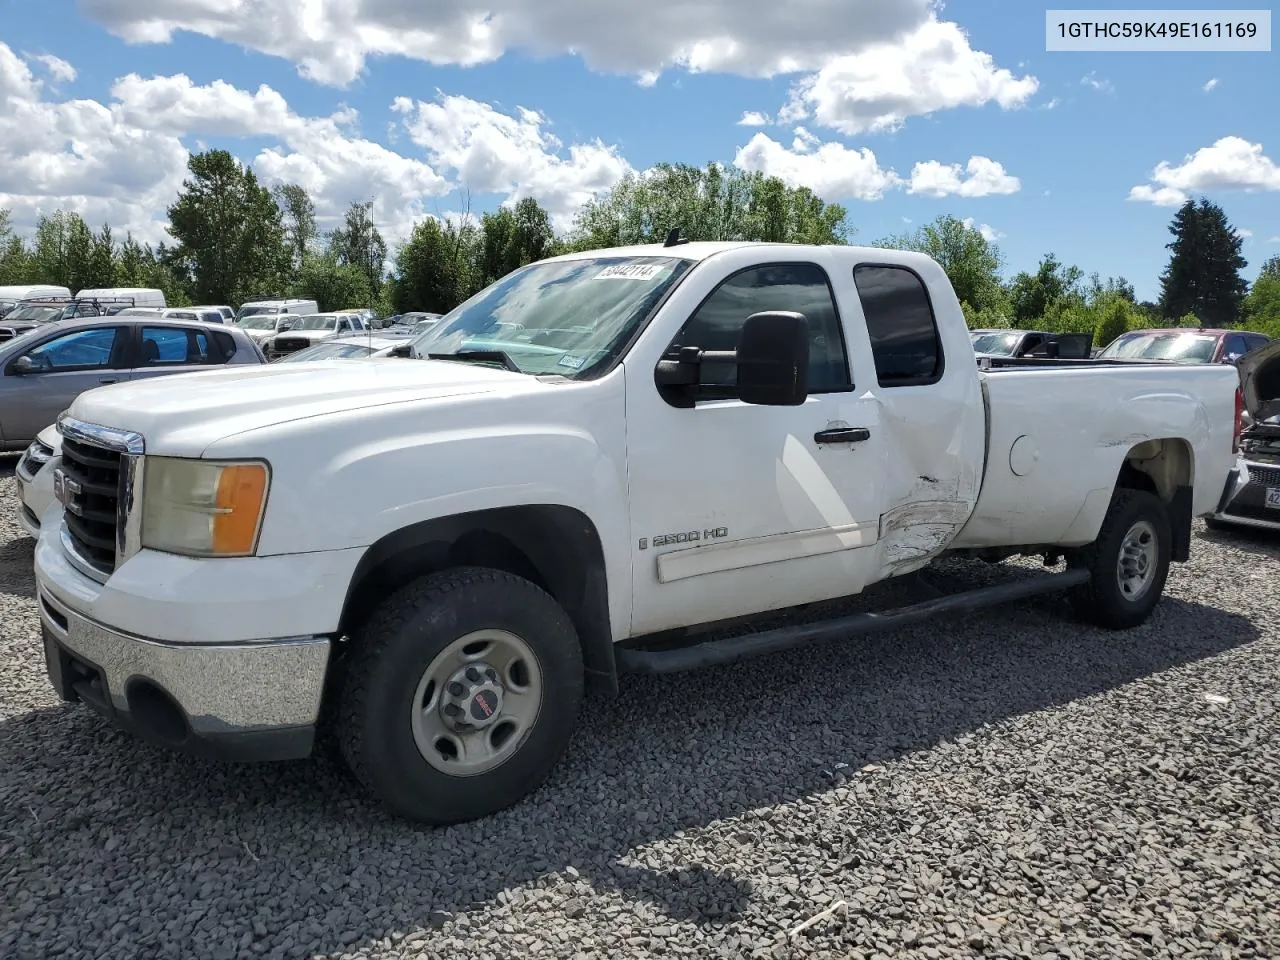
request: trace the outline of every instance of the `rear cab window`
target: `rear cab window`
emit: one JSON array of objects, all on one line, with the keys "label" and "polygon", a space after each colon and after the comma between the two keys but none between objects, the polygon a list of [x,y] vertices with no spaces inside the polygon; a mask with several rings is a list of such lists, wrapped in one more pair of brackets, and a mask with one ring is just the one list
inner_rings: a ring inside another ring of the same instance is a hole
[{"label": "rear cab window", "polygon": [[895,265],[861,264],[854,268],[854,279],[868,330],[879,385],[885,388],[934,384],[941,379],[945,367],[942,343],[928,290],[923,280],[911,269]]}]

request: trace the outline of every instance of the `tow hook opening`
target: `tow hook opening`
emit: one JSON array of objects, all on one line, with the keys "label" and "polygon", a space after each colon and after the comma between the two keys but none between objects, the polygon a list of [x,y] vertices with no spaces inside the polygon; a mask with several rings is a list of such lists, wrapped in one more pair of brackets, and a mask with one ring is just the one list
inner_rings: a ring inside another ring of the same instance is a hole
[{"label": "tow hook opening", "polygon": [[152,681],[136,676],[130,680],[126,688],[126,698],[131,716],[140,731],[145,731],[164,743],[178,745],[184,742],[189,734],[189,726],[184,712],[172,696]]}]

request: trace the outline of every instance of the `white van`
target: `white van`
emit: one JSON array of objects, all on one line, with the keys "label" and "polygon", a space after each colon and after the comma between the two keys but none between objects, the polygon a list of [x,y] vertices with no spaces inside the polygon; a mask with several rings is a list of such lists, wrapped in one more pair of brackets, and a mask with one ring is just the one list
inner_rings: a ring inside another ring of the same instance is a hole
[{"label": "white van", "polygon": [[94,299],[100,301],[110,315],[119,311],[113,307],[123,308],[128,306],[141,307],[158,307],[163,308],[167,306],[163,291],[152,288],[100,288],[80,290],[76,295],[76,299]]},{"label": "white van", "polygon": [[320,313],[316,301],[297,299],[276,299],[272,300],[249,301],[242,304],[236,314],[235,321],[238,326],[246,317],[263,315],[275,317],[285,314],[301,316]]},{"label": "white van", "polygon": [[0,300],[12,300],[17,301],[39,297],[58,297],[71,298],[70,289],[64,286],[48,285],[7,285],[0,287]]}]

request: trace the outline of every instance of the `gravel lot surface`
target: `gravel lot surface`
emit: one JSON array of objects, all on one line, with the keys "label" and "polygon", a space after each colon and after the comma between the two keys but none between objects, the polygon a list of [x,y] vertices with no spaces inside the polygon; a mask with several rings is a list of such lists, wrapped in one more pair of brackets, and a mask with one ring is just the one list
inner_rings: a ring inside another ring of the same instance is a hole
[{"label": "gravel lot surface", "polygon": [[[620,699],[593,703],[567,760],[533,799],[488,821],[445,830],[416,829],[380,813],[327,761],[234,768],[163,753],[115,732],[84,707],[57,702],[44,678],[30,564],[32,544],[13,524],[12,461],[0,461],[0,958],[473,957],[721,956],[726,957],[1280,957],[1280,588],[1280,538],[1196,532],[1192,563],[1174,568],[1166,598],[1146,628],[1113,635],[1072,623],[1056,599],[683,677],[628,680]],[[838,907],[793,938],[787,931],[833,907]]]}]

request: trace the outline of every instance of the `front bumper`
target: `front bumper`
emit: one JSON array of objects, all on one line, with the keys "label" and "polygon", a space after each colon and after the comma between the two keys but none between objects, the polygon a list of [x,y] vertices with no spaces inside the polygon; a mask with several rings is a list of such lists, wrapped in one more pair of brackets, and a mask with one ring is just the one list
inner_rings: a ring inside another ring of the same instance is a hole
[{"label": "front bumper", "polygon": [[1218,522],[1271,530],[1280,530],[1280,507],[1266,506],[1267,489],[1280,488],[1280,467],[1250,460],[1242,460],[1239,467],[1232,471],[1232,478],[1217,509],[1211,516]]},{"label": "front bumper", "polygon": [[239,761],[295,759],[311,754],[331,645],[326,637],[302,637],[262,642],[209,645],[172,644],[123,633],[84,617],[59,601],[41,584],[37,589],[48,676],[59,695],[66,701],[82,701],[118,726],[147,741],[200,756]]}]

